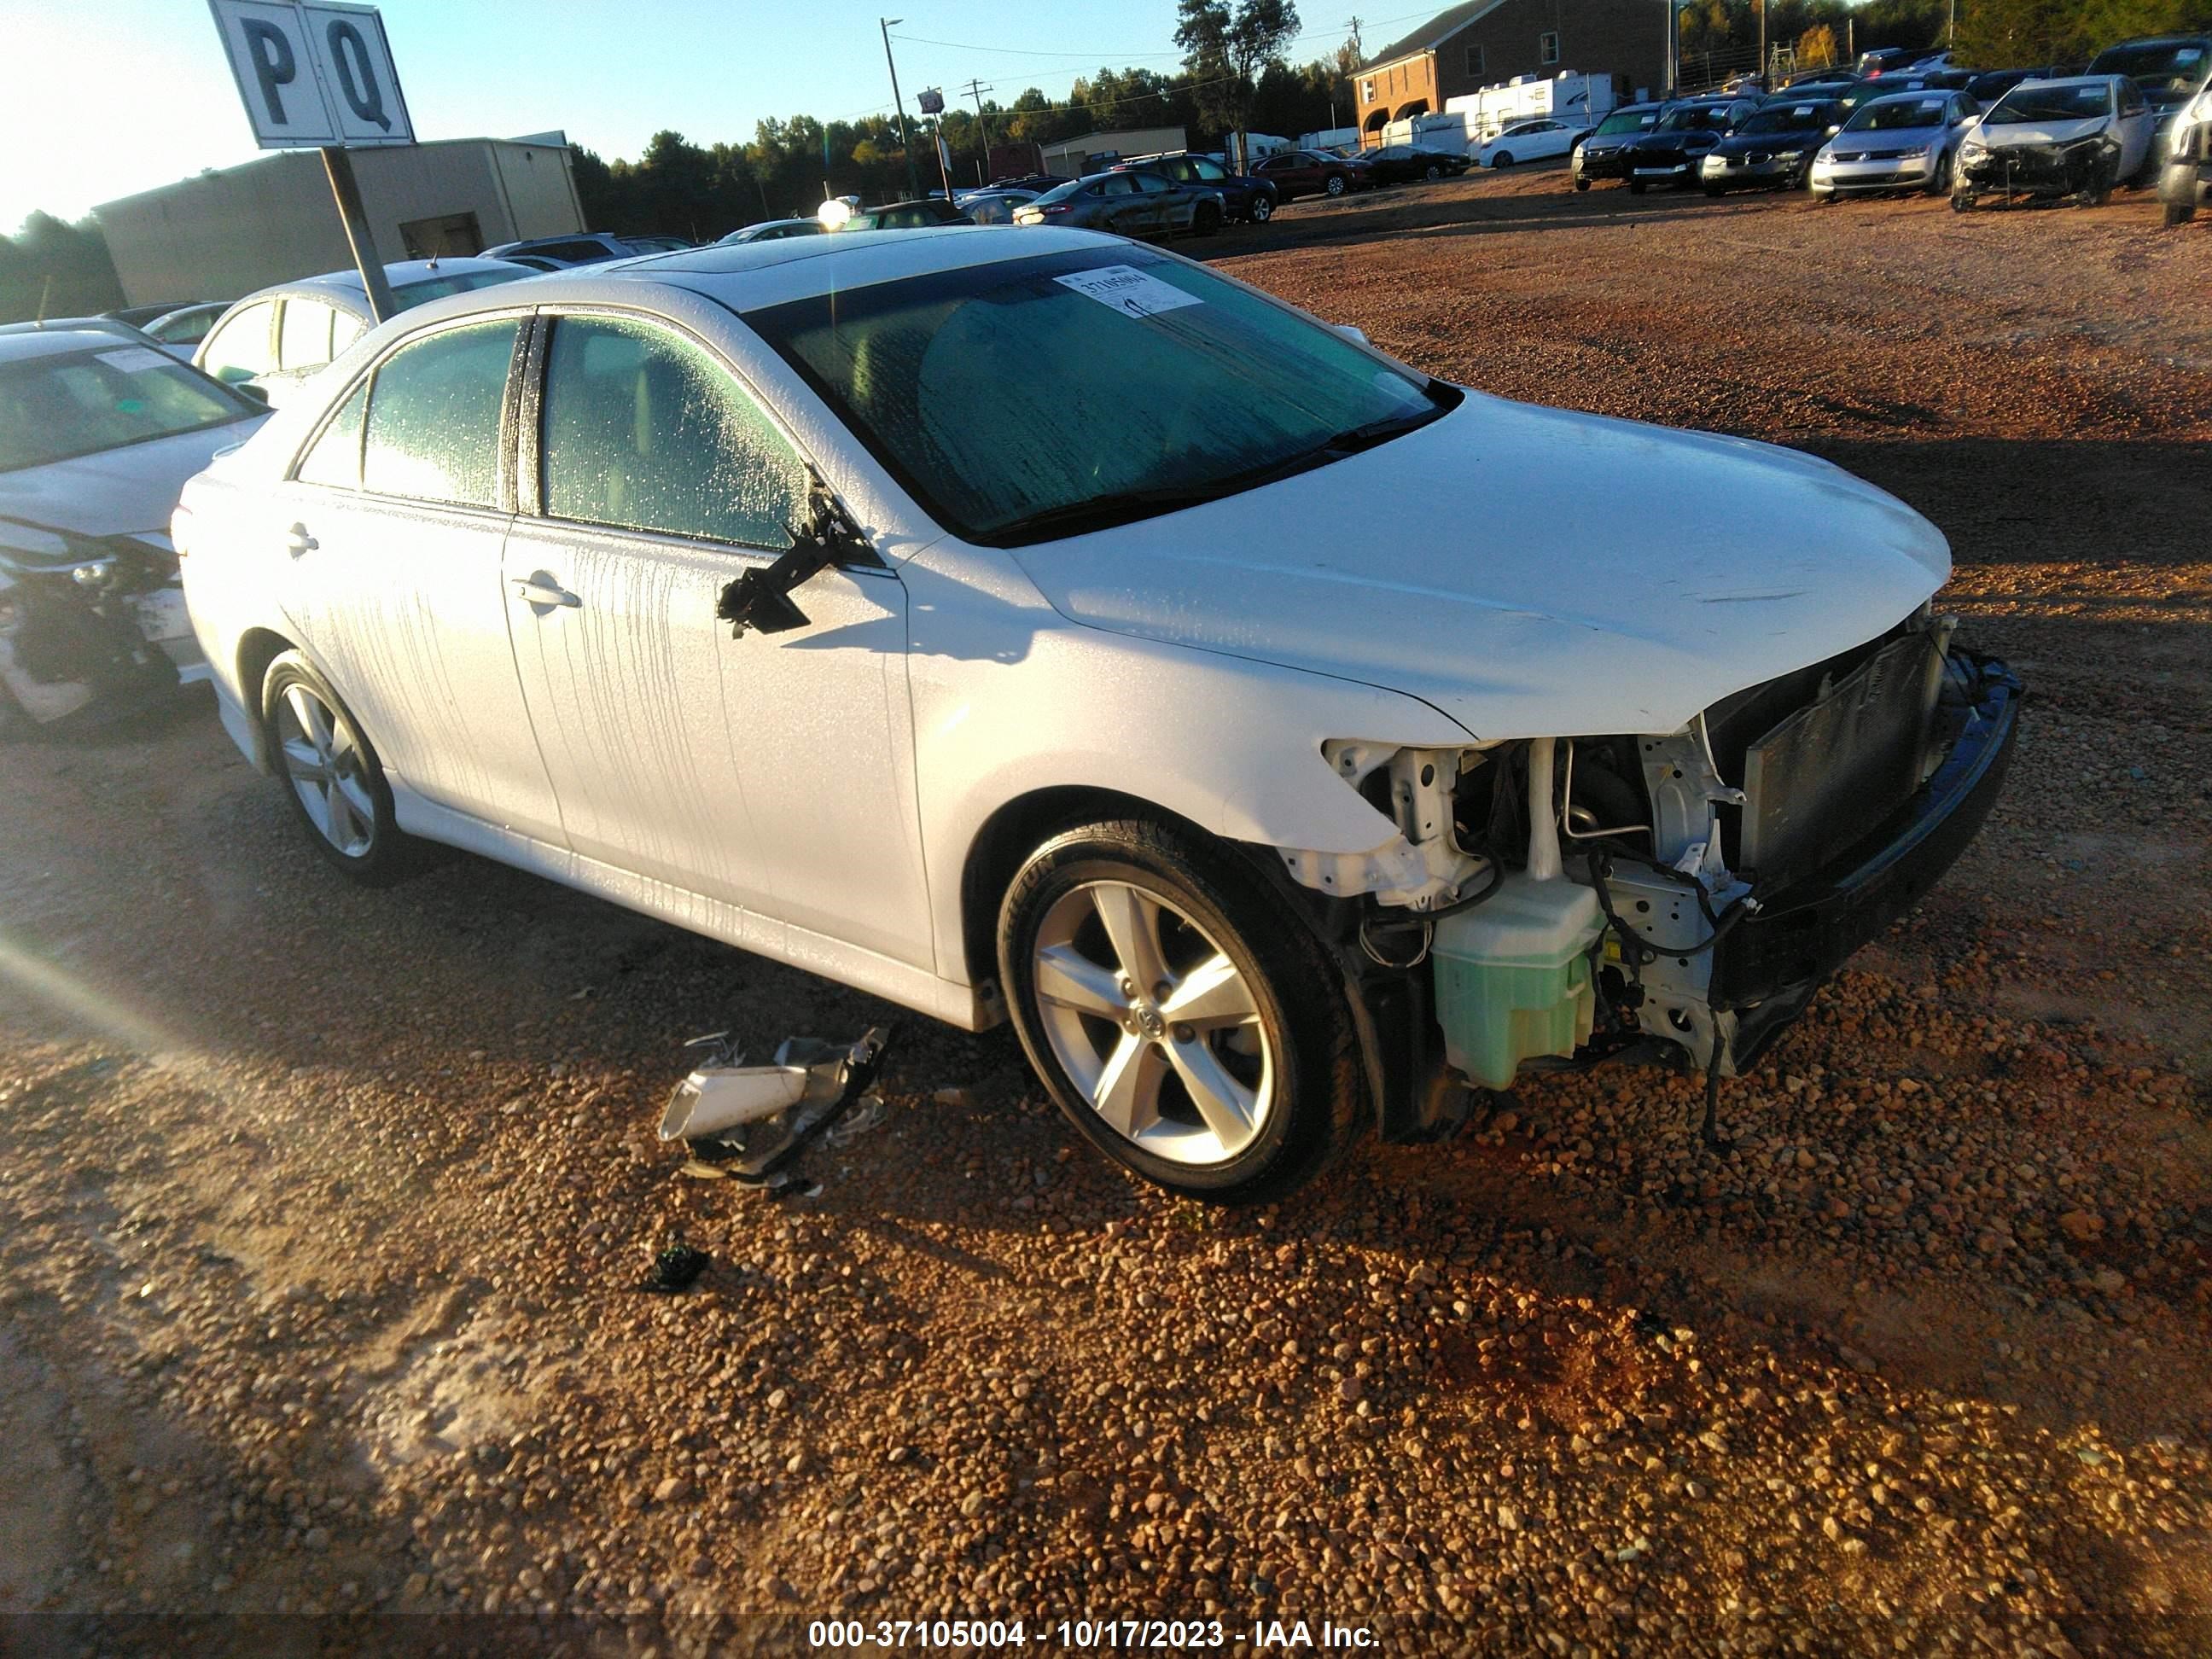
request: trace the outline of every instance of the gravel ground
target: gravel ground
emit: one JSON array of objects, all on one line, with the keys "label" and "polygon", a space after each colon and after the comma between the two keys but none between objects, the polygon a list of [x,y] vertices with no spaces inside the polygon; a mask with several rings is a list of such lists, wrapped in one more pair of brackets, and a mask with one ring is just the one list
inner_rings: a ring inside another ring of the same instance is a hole
[{"label": "gravel ground", "polygon": [[[1002,1032],[975,1039],[906,1018],[878,1127],[812,1157],[819,1195],[782,1201],[684,1173],[651,1133],[688,1035],[855,1035],[882,1006],[501,869],[458,857],[392,893],[360,894],[327,874],[200,705],[154,732],[0,750],[0,1646],[282,1651],[392,1641],[393,1611],[507,1615],[507,1624],[406,1625],[407,1640],[626,1650],[802,1642],[796,1616],[1024,1616],[1032,1641],[1076,1615],[1218,1615],[1233,1642],[1261,1618],[1328,1615],[1410,1651],[2198,1653],[2212,1644],[2212,1018],[2207,871],[2212,651],[2212,235],[2158,231],[2154,204],[1954,217],[1939,205],[1570,195],[1555,168],[1309,206],[1204,250],[1423,366],[1509,394],[1772,438],[1826,453],[1905,495],[1953,538],[1966,638],[2014,659],[2034,691],[2007,798],[1952,877],[1848,969],[1723,1108],[1733,1151],[1704,1150],[1687,1080],[1624,1068],[1531,1082],[1450,1146],[1381,1150],[1279,1209],[1224,1215],[1159,1197],[1075,1151]],[[635,1294],[653,1251],[678,1236],[714,1257],[688,1295]],[[211,1613],[326,1616],[252,1626],[176,1623]]]}]

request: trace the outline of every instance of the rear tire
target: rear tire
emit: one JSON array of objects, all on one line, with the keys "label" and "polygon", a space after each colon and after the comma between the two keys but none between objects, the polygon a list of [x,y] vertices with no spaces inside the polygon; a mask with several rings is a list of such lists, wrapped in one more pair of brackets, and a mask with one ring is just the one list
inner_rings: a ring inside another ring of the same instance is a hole
[{"label": "rear tire", "polygon": [[1627,181],[1627,189],[1630,193],[1638,195],[1647,193],[1649,185],[1644,180],[1632,179]]},{"label": "rear tire", "polygon": [[1977,197],[1972,191],[1954,191],[1950,198],[1951,205],[1954,213],[1964,214],[1972,210],[1977,206]]},{"label": "rear tire", "polygon": [[2164,225],[2168,228],[2176,228],[2191,222],[2195,216],[2196,210],[2194,204],[2168,203],[2164,207]]},{"label": "rear tire", "polygon": [[1586,179],[1578,178],[1574,180],[1574,190],[1577,192],[1588,191],[1592,186],[1591,181]]},{"label": "rear tire", "polygon": [[1709,198],[1717,199],[1724,195],[1725,191],[1722,186],[1716,185],[1708,185],[1704,187],[1704,194]]},{"label": "rear tire", "polygon": [[1186,830],[1146,819],[1084,823],[1052,836],[1030,855],[1000,903],[998,964],[1016,1030],[1032,1066],[1075,1129],[1106,1156],[1170,1192],[1219,1204],[1262,1202],[1297,1187],[1340,1156],[1353,1139],[1364,1098],[1352,1031],[1337,970],[1313,934],[1254,868],[1232,851]]},{"label": "rear tire", "polygon": [[1218,233],[1222,226],[1222,211],[1211,203],[1201,202],[1194,211],[1193,227],[1195,233],[1201,236],[1210,236]]},{"label": "rear tire", "polygon": [[370,888],[389,885],[418,868],[422,846],[397,828],[390,788],[373,746],[337,696],[301,653],[292,649],[274,659],[262,683],[262,716],[273,764],[299,820],[320,855],[349,880]]}]

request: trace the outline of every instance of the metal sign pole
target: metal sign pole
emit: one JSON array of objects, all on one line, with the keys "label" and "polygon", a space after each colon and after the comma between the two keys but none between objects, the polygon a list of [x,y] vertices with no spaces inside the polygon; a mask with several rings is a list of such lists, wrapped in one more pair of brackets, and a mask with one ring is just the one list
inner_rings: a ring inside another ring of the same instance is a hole
[{"label": "metal sign pole", "polygon": [[347,239],[363,283],[373,318],[379,324],[396,314],[398,307],[374,241],[372,231],[362,204],[349,153],[343,145],[322,146],[320,151]]}]

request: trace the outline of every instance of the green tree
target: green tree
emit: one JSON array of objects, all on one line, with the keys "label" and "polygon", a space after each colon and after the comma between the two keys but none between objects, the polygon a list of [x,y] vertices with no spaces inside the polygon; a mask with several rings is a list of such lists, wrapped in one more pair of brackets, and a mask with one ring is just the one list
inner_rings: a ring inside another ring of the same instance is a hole
[{"label": "green tree", "polygon": [[72,225],[43,211],[33,211],[13,237],[0,237],[0,321],[88,314],[123,306],[125,299],[102,234],[90,217]]},{"label": "green tree", "polygon": [[1184,53],[1183,65],[1202,118],[1218,131],[1237,130],[1246,126],[1256,76],[1269,65],[1281,61],[1285,48],[1299,32],[1298,16],[1293,0],[1239,0],[1233,11],[1227,0],[1181,0],[1175,40]]}]

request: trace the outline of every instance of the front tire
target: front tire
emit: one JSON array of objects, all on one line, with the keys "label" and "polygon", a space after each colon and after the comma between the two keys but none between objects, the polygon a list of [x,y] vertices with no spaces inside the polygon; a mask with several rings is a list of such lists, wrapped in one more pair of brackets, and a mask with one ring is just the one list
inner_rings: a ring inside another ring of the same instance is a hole
[{"label": "front tire", "polygon": [[1632,179],[1626,182],[1629,193],[1638,195],[1647,193],[1648,183],[1641,179]]},{"label": "front tire", "polygon": [[1266,223],[1272,218],[1274,210],[1274,203],[1266,197],[1255,195],[1248,210],[1248,218],[1254,223]]},{"label": "front tire", "polygon": [[2169,229],[2190,223],[2195,216],[2196,210],[2194,204],[2167,202],[2164,208],[2164,224]]},{"label": "front tire", "polygon": [[1333,175],[1326,179],[1324,185],[1325,193],[1331,198],[1339,198],[1345,194],[1347,188],[1346,180],[1340,175]]},{"label": "front tire", "polygon": [[1276,1197],[1310,1179],[1351,1143],[1363,1095],[1351,1029],[1335,969],[1316,939],[1253,868],[1231,852],[1186,830],[1141,818],[1084,824],[1051,837],[1029,858],[1000,904],[999,967],[1017,1031],[1033,1066],[1077,1131],[1111,1159],[1167,1190],[1206,1201],[1248,1204]]},{"label": "front tire", "polygon": [[1510,151],[1498,151],[1494,158],[1492,164],[1494,169],[1502,170],[1514,166],[1514,158]]},{"label": "front tire", "polygon": [[374,750],[343,702],[301,653],[282,653],[271,664],[263,684],[263,715],[271,759],[299,818],[320,855],[348,878],[365,886],[385,886],[413,871],[419,845],[397,828],[390,789]]}]

